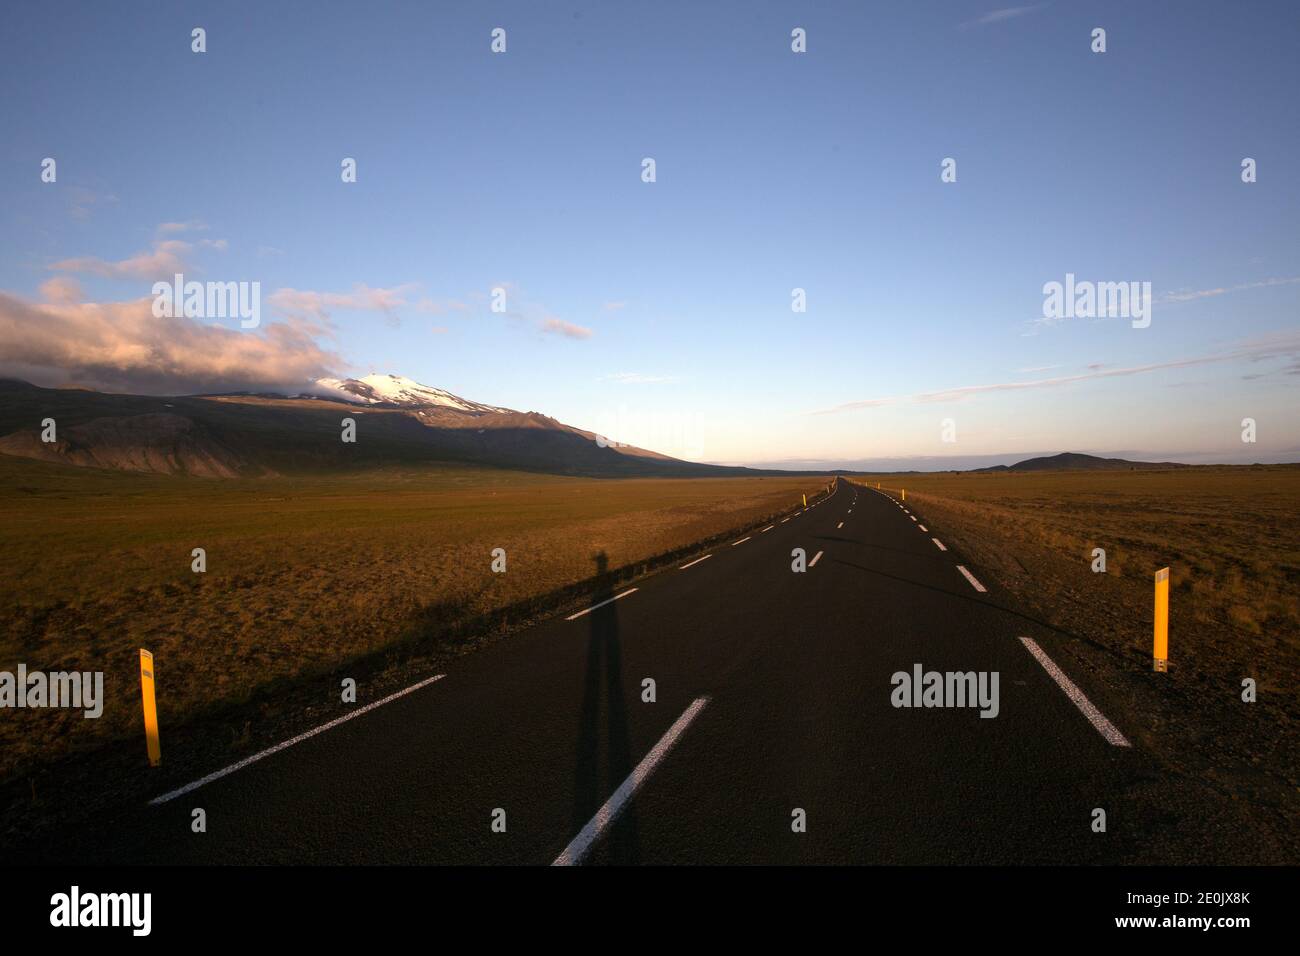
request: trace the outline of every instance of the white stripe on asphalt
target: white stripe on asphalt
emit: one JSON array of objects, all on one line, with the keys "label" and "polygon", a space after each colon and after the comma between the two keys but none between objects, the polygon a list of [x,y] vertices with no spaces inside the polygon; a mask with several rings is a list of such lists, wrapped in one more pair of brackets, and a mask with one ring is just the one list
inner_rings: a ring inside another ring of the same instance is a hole
[{"label": "white stripe on asphalt", "polygon": [[760,533],[765,533],[765,532],[773,529],[775,525],[772,525],[762,529]]},{"label": "white stripe on asphalt", "polygon": [[601,607],[605,606],[631,594],[639,590],[635,587],[581,611],[566,617],[566,621],[571,621],[581,617]]},{"label": "white stripe on asphalt", "polygon": [[842,520],[837,526],[837,530],[842,528],[844,523]]},{"label": "white stripe on asphalt", "polygon": [[912,515],[911,516],[911,520],[915,521],[913,522],[917,521],[917,520],[916,516]]},{"label": "white stripe on asphalt", "polygon": [[981,584],[966,567],[958,564],[957,568],[966,578],[978,592],[986,592],[986,588]]},{"label": "white stripe on asphalt", "polygon": [[783,518],[780,523],[784,523],[788,522],[789,518],[787,517],[788,518]]},{"label": "white stripe on asphalt", "polygon": [[223,769],[207,775],[178,789],[166,793],[149,801],[150,806],[159,805],[191,792],[207,784],[244,768],[254,763],[390,702],[429,685],[446,675],[438,674],[369,704],[244,759]]},{"label": "white stripe on asphalt", "polygon": [[732,543],[732,546],[736,546],[740,544],[744,543],[751,539],[751,535],[746,537]]},{"label": "white stripe on asphalt", "polygon": [[813,567],[817,562],[820,558],[824,552],[819,550],[816,555],[812,559],[809,563],[808,567]]},{"label": "white stripe on asphalt", "polygon": [[685,570],[713,556],[711,554],[707,554],[686,564],[680,567],[679,570]]},{"label": "white stripe on asphalt", "polygon": [[1068,697],[1110,744],[1121,747],[1129,747],[1130,743],[1118,729],[1091,703],[1083,692],[1067,677],[1032,639],[1025,637],[1020,637],[1021,642],[1038,661]]},{"label": "white stripe on asphalt", "polygon": [[919,529],[923,532],[927,532],[928,534],[928,529],[923,525],[919,525]]},{"label": "white stripe on asphalt", "polygon": [[706,696],[696,699],[682,714],[605,803],[598,809],[592,818],[553,862],[552,866],[568,866],[580,864],[606,828],[615,821],[640,786],[645,782],[688,726],[709,701]]},{"label": "white stripe on asphalt", "polygon": [[933,543],[942,551],[946,551],[947,549],[940,540],[936,538],[932,538]]}]

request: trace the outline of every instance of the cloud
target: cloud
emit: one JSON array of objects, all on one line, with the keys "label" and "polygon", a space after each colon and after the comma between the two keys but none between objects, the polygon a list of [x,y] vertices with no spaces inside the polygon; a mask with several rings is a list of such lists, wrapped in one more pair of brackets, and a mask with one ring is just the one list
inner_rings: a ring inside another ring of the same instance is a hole
[{"label": "cloud", "polygon": [[111,194],[99,195],[87,188],[78,186],[69,186],[66,191],[69,215],[75,220],[84,221],[89,219],[97,205],[101,203],[113,204],[118,202],[118,198]]},{"label": "cloud", "polygon": [[1015,7],[1000,8],[990,11],[975,19],[961,25],[964,28],[972,26],[985,26],[1010,20],[1035,12],[1047,4],[1040,3]]},{"label": "cloud", "polygon": [[821,415],[896,404],[920,404],[961,401],[981,394],[1057,387],[1079,382],[1105,378],[1133,376],[1155,371],[1235,361],[1257,362],[1281,358],[1293,363],[1300,361],[1300,332],[1283,332],[1242,341],[1222,351],[1205,355],[1128,367],[1112,368],[1096,363],[1088,366],[1089,372],[1024,381],[964,386],[943,390],[919,393],[908,396],[871,399],[846,403],[811,413]]},{"label": "cloud", "polygon": [[1274,278],[1231,286],[1200,290],[1183,290],[1166,292],[1156,300],[1165,304],[1192,301],[1219,296],[1239,291],[1279,286],[1300,283],[1300,277],[1287,277],[1285,278]]},{"label": "cloud", "polygon": [[462,312],[469,311],[471,305],[459,300],[436,301],[427,297],[423,297],[413,306],[418,311],[426,314],[437,315],[442,315],[450,311],[457,311]]},{"label": "cloud", "polygon": [[589,339],[593,334],[591,329],[567,322],[552,317],[544,320],[541,326],[541,331],[545,334],[558,334],[571,339]]},{"label": "cloud", "polygon": [[373,288],[358,282],[349,293],[324,292],[286,288],[278,289],[269,296],[268,301],[272,308],[285,315],[311,318],[322,323],[328,323],[331,310],[344,310],[380,312],[393,324],[399,323],[397,309],[407,304],[405,296],[417,287],[414,282],[390,288]]},{"label": "cloud", "polygon": [[205,324],[194,319],[154,317],[151,297],[122,302],[82,303],[68,301],[71,280],[54,279],[41,288],[49,301],[37,303],[0,291],[0,338],[5,344],[0,373],[48,386],[74,382],[92,387],[146,394],[180,394],[243,390],[296,391],[344,364],[339,356],[318,346],[310,324],[294,320],[267,323],[255,332]]},{"label": "cloud", "polygon": [[206,231],[209,227],[207,223],[201,220],[195,219],[185,221],[169,222],[161,223],[156,230],[161,234],[176,234],[191,231]]},{"label": "cloud", "polygon": [[66,276],[53,277],[41,284],[40,289],[41,294],[45,301],[56,304],[67,304],[81,301],[83,296],[82,290],[79,282],[74,278]]},{"label": "cloud", "polygon": [[124,260],[110,261],[95,257],[70,258],[56,262],[48,268],[52,271],[94,274],[105,278],[150,280],[166,278],[185,271],[184,255],[193,248],[190,244],[181,240],[163,240],[154,243],[152,251],[139,253]]}]

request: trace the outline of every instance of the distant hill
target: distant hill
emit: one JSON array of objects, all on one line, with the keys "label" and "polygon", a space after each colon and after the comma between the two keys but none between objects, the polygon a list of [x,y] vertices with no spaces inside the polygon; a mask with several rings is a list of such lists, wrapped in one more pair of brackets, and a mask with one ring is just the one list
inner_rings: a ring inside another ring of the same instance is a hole
[{"label": "distant hill", "polygon": [[1056,470],[1134,470],[1180,468],[1190,467],[1184,464],[1172,462],[1150,462],[1134,461],[1117,458],[1105,458],[1079,453],[1071,453],[1067,452],[1052,456],[1040,457],[1025,460],[1009,466],[1003,465],[982,468],[973,470],[980,473],[1005,471],[1026,472]]}]

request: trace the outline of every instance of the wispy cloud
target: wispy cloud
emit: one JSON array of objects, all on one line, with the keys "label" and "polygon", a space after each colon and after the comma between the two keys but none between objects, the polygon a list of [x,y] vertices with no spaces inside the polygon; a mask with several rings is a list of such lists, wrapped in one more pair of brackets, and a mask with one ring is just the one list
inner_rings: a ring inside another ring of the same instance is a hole
[{"label": "wispy cloud", "polygon": [[180,240],[162,240],[155,243],[150,251],[141,252],[122,260],[107,260],[97,257],[82,257],[65,259],[54,263],[49,267],[51,271],[91,274],[114,279],[152,280],[170,277],[176,273],[184,272],[186,267],[184,256],[193,248],[190,243]]},{"label": "wispy cloud", "polygon": [[982,394],[1050,388],[1098,379],[1133,376],[1161,370],[1183,368],[1237,361],[1256,362],[1274,359],[1286,359],[1294,366],[1300,359],[1300,332],[1283,332],[1240,342],[1217,353],[1134,366],[1113,368],[1097,363],[1088,366],[1088,371],[1077,374],[1021,381],[962,386],[954,388],[894,397],[879,398],[850,402],[811,413],[822,415],[899,404],[919,404],[962,401]]},{"label": "wispy cloud", "polygon": [[545,334],[554,334],[573,339],[588,339],[592,337],[593,333],[591,329],[552,317],[548,317],[542,322],[541,331]]},{"label": "wispy cloud", "polygon": [[66,191],[69,215],[73,220],[84,221],[89,219],[98,205],[103,204],[113,204],[118,202],[118,198],[111,194],[97,194],[93,190],[79,186],[69,186]]},{"label": "wispy cloud", "polygon": [[1300,277],[1287,277],[1283,278],[1273,278],[1226,287],[1219,287],[1201,290],[1180,290],[1168,292],[1157,298],[1157,302],[1166,303],[1178,303],[1216,297],[1240,291],[1296,284],[1300,282]]},{"label": "wispy cloud", "polygon": [[185,221],[164,222],[158,225],[157,230],[160,234],[176,234],[194,231],[206,231],[209,227],[207,223],[198,219],[193,219]]},{"label": "wispy cloud", "polygon": [[373,288],[363,283],[354,284],[352,291],[344,293],[284,288],[278,289],[270,295],[268,301],[272,308],[284,315],[307,317],[328,324],[332,310],[379,312],[393,325],[399,322],[398,309],[408,303],[405,296],[419,287],[414,282],[389,288]]},{"label": "wispy cloud", "polygon": [[[69,258],[57,261],[48,267],[51,271],[96,275],[101,277],[122,280],[147,280],[168,279],[177,273],[183,273],[193,268],[188,256],[197,248],[208,249],[225,252],[229,247],[226,239],[199,239],[196,244],[177,238],[159,238],[154,241],[151,249],[120,260],[108,260],[95,256]],[[174,236],[183,232],[207,230],[208,226],[197,219],[186,222],[163,222],[157,228],[158,236]]]},{"label": "wispy cloud", "polygon": [[1033,13],[1043,8],[1048,4],[1042,3],[1028,5],[999,8],[990,11],[973,20],[960,24],[962,28],[986,26],[1011,20]]}]

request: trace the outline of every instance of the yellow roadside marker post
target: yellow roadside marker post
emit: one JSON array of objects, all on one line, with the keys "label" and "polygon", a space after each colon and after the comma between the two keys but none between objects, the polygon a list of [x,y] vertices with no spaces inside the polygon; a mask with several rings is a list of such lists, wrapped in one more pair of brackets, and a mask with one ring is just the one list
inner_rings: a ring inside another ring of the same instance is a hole
[{"label": "yellow roadside marker post", "polygon": [[906,495],[905,488],[901,490],[901,500],[904,501],[906,500]]},{"label": "yellow roadside marker post", "polygon": [[140,649],[140,666],[144,719],[148,757],[151,767],[159,766],[161,758],[155,696],[155,686],[153,656],[148,650]]},{"label": "yellow roadside marker post", "polygon": [[807,506],[806,494],[802,494],[803,506],[806,510]]},{"label": "yellow roadside marker post", "polygon": [[1157,672],[1167,672],[1168,658],[1169,573],[1169,567],[1155,572],[1154,635],[1153,670]]}]

